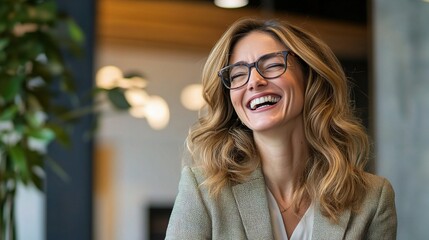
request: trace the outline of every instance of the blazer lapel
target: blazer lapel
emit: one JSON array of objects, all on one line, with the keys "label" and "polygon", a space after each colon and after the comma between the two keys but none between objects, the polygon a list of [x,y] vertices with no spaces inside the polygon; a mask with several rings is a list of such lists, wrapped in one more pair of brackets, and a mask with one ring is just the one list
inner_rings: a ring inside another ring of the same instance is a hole
[{"label": "blazer lapel", "polygon": [[333,223],[326,217],[322,215],[318,204],[314,215],[314,223],[312,236],[312,240],[324,240],[328,239],[333,240],[337,240],[344,239],[344,235],[347,228],[351,213],[351,210],[345,210],[340,216],[338,224]]},{"label": "blazer lapel", "polygon": [[273,239],[270,214],[269,213],[268,203],[266,193],[266,185],[261,170],[257,169],[251,176],[249,181],[233,186],[232,189],[240,214],[245,230],[248,239],[261,239],[268,240]]}]

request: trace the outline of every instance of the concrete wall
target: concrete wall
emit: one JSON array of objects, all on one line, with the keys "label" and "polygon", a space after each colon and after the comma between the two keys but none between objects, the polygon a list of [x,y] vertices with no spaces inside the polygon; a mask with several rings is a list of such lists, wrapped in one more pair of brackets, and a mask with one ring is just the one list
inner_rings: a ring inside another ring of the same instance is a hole
[{"label": "concrete wall", "polygon": [[398,234],[398,239],[410,239],[417,240],[429,239],[428,225],[429,221],[429,79],[429,3],[419,0],[374,0],[373,5],[373,16],[375,101],[376,125],[375,129],[376,139],[376,169],[378,174],[385,176],[391,181],[396,192],[396,199],[399,223]]}]

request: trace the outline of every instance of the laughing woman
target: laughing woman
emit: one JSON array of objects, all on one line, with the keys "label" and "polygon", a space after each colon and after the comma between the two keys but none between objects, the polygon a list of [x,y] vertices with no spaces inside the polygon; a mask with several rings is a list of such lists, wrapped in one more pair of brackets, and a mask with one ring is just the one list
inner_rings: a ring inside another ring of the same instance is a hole
[{"label": "laughing woman", "polygon": [[288,239],[292,240],[321,239],[395,239],[397,224],[393,188],[386,179],[364,172],[369,150],[368,138],[362,127],[353,114],[349,99],[346,77],[337,59],[329,48],[317,38],[296,27],[283,22],[243,19],[233,24],[216,44],[209,56],[203,72],[203,89],[207,106],[196,124],[190,132],[186,141],[194,163],[183,168],[179,189],[167,231],[167,239]]}]

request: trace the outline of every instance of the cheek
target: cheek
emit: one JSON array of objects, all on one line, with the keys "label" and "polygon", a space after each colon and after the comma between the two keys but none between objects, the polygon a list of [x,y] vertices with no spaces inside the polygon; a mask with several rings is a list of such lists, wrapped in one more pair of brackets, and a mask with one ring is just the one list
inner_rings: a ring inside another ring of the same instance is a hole
[{"label": "cheek", "polygon": [[237,94],[233,93],[235,94],[230,94],[230,98],[232,105],[236,112],[241,108],[241,98],[239,94]]}]

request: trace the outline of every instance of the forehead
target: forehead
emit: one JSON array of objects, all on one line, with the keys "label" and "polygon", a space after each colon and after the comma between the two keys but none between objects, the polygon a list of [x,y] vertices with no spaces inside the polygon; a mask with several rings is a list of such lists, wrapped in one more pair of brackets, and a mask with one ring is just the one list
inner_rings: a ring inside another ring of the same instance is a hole
[{"label": "forehead", "polygon": [[256,31],[250,33],[239,40],[237,42],[232,50],[231,55],[229,61],[231,64],[242,61],[247,62],[251,62],[256,61],[259,57],[268,53],[276,52],[286,50],[285,46],[279,41],[271,35],[263,32]]}]

